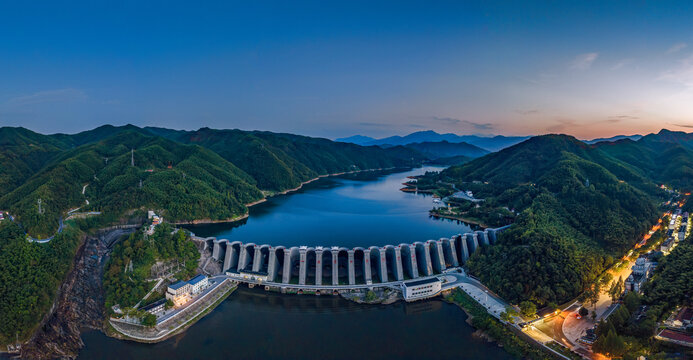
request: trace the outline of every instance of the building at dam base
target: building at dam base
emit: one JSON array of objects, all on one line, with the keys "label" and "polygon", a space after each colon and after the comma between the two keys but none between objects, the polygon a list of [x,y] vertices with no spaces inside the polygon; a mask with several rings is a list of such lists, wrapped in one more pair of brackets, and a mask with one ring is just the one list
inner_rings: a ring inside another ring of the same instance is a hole
[{"label": "building at dam base", "polygon": [[493,245],[497,240],[498,234],[510,226],[456,235],[451,237],[410,244],[347,248],[343,247],[309,247],[305,246],[293,247],[262,245],[212,238],[204,238],[206,246],[212,246],[212,258],[221,263],[223,272],[241,281],[257,284],[265,284],[282,288],[311,289],[332,289],[370,287],[377,284],[398,283],[443,273],[446,269],[458,267],[464,264],[472,254],[482,245]]}]

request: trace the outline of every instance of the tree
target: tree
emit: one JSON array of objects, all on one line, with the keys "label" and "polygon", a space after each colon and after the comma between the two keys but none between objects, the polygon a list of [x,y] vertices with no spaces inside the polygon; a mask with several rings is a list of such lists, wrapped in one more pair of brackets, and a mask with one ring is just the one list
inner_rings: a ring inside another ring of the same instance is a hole
[{"label": "tree", "polygon": [[593,350],[599,353],[605,354],[611,356],[620,356],[626,351],[626,347],[624,339],[616,333],[616,332],[612,327],[605,336],[600,336],[597,340],[593,345]]},{"label": "tree", "polygon": [[587,304],[589,306],[595,306],[599,299],[599,291],[597,286],[589,286],[583,293],[580,298],[583,303],[583,304]]},{"label": "tree", "polygon": [[559,305],[554,302],[549,302],[547,305],[547,307],[553,311],[555,311],[559,309]]},{"label": "tree", "polygon": [[623,291],[623,286],[622,279],[620,276],[618,280],[613,282],[608,290],[608,293],[612,300],[612,302],[615,302],[621,295]]},{"label": "tree", "polygon": [[376,298],[376,294],[371,290],[370,290],[366,293],[365,300],[367,302],[371,302],[375,300]]},{"label": "tree", "polygon": [[146,313],[142,319],[141,321],[142,325],[150,327],[156,326],[157,320],[156,316],[150,313]]},{"label": "tree", "polygon": [[581,307],[578,312],[580,316],[582,316],[583,317],[588,315],[589,313],[588,309],[584,307]]},{"label": "tree", "polygon": [[533,302],[529,301],[524,301],[519,304],[520,310],[523,315],[527,317],[534,317],[536,314],[537,309],[535,304]]},{"label": "tree", "polygon": [[610,273],[605,273],[600,279],[598,285],[600,290],[601,289],[606,288],[613,279],[613,275]]},{"label": "tree", "polygon": [[641,299],[639,295],[635,292],[630,291],[626,294],[624,298],[624,304],[628,310],[632,313],[635,312],[640,305],[641,303]]},{"label": "tree", "polygon": [[505,311],[503,311],[500,315],[501,320],[510,323],[514,323],[513,317]]},{"label": "tree", "polygon": [[167,299],[165,305],[165,309],[169,309],[174,306],[174,304],[171,299]]}]

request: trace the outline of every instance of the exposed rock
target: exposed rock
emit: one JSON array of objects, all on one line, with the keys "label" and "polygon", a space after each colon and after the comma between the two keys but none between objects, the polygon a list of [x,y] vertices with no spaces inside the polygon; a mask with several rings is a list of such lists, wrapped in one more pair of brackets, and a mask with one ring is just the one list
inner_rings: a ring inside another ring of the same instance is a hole
[{"label": "exposed rock", "polygon": [[104,266],[112,245],[120,236],[133,232],[135,229],[113,229],[94,236],[88,236],[78,250],[74,261],[73,268],[60,288],[52,310],[44,319],[42,325],[36,332],[29,342],[23,346],[21,354],[22,358],[34,359],[75,358],[83,345],[80,335],[80,328],[102,329],[105,314],[102,282]]}]

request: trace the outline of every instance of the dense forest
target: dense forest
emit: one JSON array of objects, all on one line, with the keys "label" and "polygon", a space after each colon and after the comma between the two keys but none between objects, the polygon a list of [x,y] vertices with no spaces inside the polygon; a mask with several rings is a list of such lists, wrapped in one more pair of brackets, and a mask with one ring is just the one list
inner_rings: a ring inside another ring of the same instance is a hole
[{"label": "dense forest", "polygon": [[525,142],[459,166],[453,166],[436,176],[441,180],[455,184],[458,189],[473,189],[476,196],[481,197],[494,206],[505,206],[518,214],[514,226],[504,233],[498,244],[475,253],[468,264],[470,271],[481,278],[484,283],[512,302],[530,300],[539,305],[564,302],[577,295],[640,237],[657,218],[656,200],[660,193],[655,184],[630,166],[593,147],[568,136],[548,135],[533,138]]},{"label": "dense forest", "polygon": [[49,244],[28,243],[21,228],[16,224],[8,220],[0,222],[0,343],[5,344],[15,341],[15,337],[22,339],[30,335],[41,319],[51,306],[57,289],[64,279],[72,264],[72,259],[82,237],[81,232],[69,224],[62,233],[58,235]]},{"label": "dense forest", "polygon": [[[0,141],[7,145],[0,154],[0,183],[7,184],[0,196],[0,208],[9,211],[31,236],[46,237],[52,235],[58,227],[59,220],[70,208],[78,208],[82,211],[98,211],[121,214],[128,210],[145,207],[159,209],[167,219],[174,221],[201,219],[221,220],[236,217],[247,212],[245,204],[264,198],[263,191],[276,192],[296,187],[302,182],[324,174],[365,169],[410,166],[425,158],[413,150],[402,148],[382,149],[378,147],[367,147],[287,134],[233,130],[200,129],[196,133],[152,128],[144,129],[129,125],[121,127],[106,126],[73,135],[41,135],[22,128],[0,128]],[[41,214],[37,204],[41,199]]]},{"label": "dense forest", "polygon": [[114,248],[106,267],[104,275],[105,302],[108,312],[112,306],[118,304],[122,308],[130,308],[139,302],[147,293],[156,281],[147,281],[154,277],[151,273],[152,266],[156,263],[179,264],[171,271],[177,271],[175,277],[186,280],[194,275],[200,255],[193,242],[189,240],[190,234],[183,230],[172,232],[172,227],[167,224],[158,225],[153,235],[147,236],[141,231],[131,234],[128,238],[117,243]]},{"label": "dense forest", "polygon": [[157,128],[146,128],[150,132],[183,143],[200,145],[217,153],[225,159],[237,165],[256,180],[259,188],[264,190],[281,191],[297,187],[301,183],[319,175],[364,169],[384,168],[395,167],[419,162],[427,157],[414,150],[401,147],[385,149],[376,146],[364,147],[353,144],[335,142],[325,139],[288,134],[281,134],[261,131],[219,130],[204,128],[194,131],[179,131]]}]

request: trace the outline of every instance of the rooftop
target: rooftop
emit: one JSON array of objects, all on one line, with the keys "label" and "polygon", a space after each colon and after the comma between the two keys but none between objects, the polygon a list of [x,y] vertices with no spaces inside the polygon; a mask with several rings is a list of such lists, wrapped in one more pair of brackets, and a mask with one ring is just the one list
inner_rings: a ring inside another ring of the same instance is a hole
[{"label": "rooftop", "polygon": [[198,283],[203,280],[207,279],[207,277],[203,275],[198,275],[187,282],[190,283],[188,284],[194,285]]},{"label": "rooftop", "polygon": [[680,310],[675,319],[680,321],[684,321],[688,320],[689,321],[693,321],[693,308],[688,307],[684,307],[684,308]]},{"label": "rooftop", "polygon": [[177,290],[188,284],[187,282],[183,281],[179,281],[179,282],[169,285],[168,287],[172,289]]},{"label": "rooftop", "polygon": [[670,330],[667,329],[662,331],[659,334],[660,337],[666,338],[677,341],[687,343],[693,345],[693,336],[683,333]]},{"label": "rooftop", "polygon": [[166,303],[166,299],[164,298],[157,301],[142,307],[141,310],[147,311],[157,307],[161,305]]},{"label": "rooftop", "polygon": [[437,278],[434,277],[432,278],[425,279],[406,282],[403,283],[406,287],[417,286],[432,283],[440,282],[441,281]]}]

